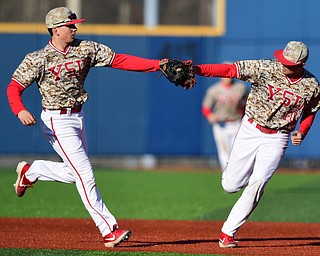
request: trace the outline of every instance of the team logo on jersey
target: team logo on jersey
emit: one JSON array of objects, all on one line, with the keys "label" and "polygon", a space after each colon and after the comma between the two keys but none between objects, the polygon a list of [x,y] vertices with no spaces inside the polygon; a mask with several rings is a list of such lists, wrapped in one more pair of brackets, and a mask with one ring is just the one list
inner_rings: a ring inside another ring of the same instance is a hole
[{"label": "team logo on jersey", "polygon": [[[269,95],[268,99],[274,102],[277,101],[283,106],[288,107],[287,112],[283,119],[288,121],[291,122],[299,118],[301,112],[304,107],[305,103],[304,99],[300,96],[286,89],[285,89],[268,84]],[[276,95],[277,99],[274,99]]]},{"label": "team logo on jersey", "polygon": [[54,81],[58,81],[61,79],[61,75],[63,75],[69,78],[73,77],[74,76],[78,76],[82,74],[82,69],[85,63],[86,63],[86,59],[79,59],[77,60],[69,61],[62,64],[59,64],[55,66],[48,68],[48,72],[49,70],[55,77]]},{"label": "team logo on jersey", "polygon": [[276,95],[278,96],[276,100],[278,101],[279,99],[279,95],[282,99],[281,104],[283,104],[285,106],[290,106],[293,108],[298,109],[302,109],[304,106],[304,101],[302,97],[286,89],[284,89],[280,87],[276,87],[269,84],[268,85],[269,95],[268,99],[272,101],[275,101],[275,99],[274,99]]}]

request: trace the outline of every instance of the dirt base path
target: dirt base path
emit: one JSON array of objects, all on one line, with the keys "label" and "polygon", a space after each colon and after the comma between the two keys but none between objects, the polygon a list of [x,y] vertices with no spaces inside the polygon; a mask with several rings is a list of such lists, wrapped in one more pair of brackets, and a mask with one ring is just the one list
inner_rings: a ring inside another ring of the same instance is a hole
[{"label": "dirt base path", "polygon": [[108,250],[126,252],[124,251],[161,252],[169,252],[199,254],[250,255],[270,255],[274,256],[285,255],[292,256],[296,255],[313,256],[320,256],[320,224],[288,223],[273,223],[251,222],[246,223],[238,233],[237,238],[240,247],[231,249],[221,249],[218,245],[218,236],[222,223],[213,221],[183,221],[129,220],[119,220],[120,228],[130,228],[133,234],[128,241],[121,244],[117,248],[108,249],[104,247],[100,235],[91,219],[71,219],[17,218],[0,218],[0,248],[30,248],[84,250]]}]

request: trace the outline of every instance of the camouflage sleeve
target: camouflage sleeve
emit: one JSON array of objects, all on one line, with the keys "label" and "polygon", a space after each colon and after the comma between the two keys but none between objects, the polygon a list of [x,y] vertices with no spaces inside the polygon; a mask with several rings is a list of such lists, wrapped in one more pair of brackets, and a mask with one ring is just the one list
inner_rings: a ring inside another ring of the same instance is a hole
[{"label": "camouflage sleeve", "polygon": [[12,76],[12,79],[16,81],[21,85],[26,88],[32,84],[39,76],[41,69],[40,70],[39,59],[36,57],[40,55],[35,52],[34,53],[30,53],[26,55],[24,59],[15,71]]},{"label": "camouflage sleeve", "polygon": [[93,55],[91,66],[95,67],[102,66],[110,66],[114,58],[115,54],[115,53],[112,49],[105,45],[91,41],[87,41],[87,43],[92,45],[93,49]]},{"label": "camouflage sleeve", "polygon": [[307,105],[304,110],[304,112],[316,113],[320,108],[320,93],[319,86],[317,86],[312,97]]},{"label": "camouflage sleeve", "polygon": [[269,73],[272,68],[270,64],[271,64],[271,60],[246,60],[242,61],[239,61],[235,63],[237,67],[238,75],[238,79],[248,82],[253,83],[258,80],[259,80],[260,76],[264,74],[265,72]]}]

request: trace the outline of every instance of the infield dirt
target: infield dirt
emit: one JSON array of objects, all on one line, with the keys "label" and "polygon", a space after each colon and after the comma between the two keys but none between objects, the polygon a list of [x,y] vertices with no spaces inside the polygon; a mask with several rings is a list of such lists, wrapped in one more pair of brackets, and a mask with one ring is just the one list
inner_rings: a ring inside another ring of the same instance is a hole
[{"label": "infield dirt", "polygon": [[218,237],[222,222],[210,221],[186,221],[152,220],[119,220],[120,228],[130,228],[133,233],[128,242],[123,242],[117,247],[110,249],[105,248],[100,235],[91,219],[20,218],[0,218],[0,248],[9,248],[61,249],[72,250],[109,250],[123,252],[170,252],[194,254],[252,255],[278,255],[298,256],[320,255],[320,223],[313,224],[303,223],[281,223],[247,222],[238,233],[235,239],[239,241],[239,248],[221,249],[218,245]]}]

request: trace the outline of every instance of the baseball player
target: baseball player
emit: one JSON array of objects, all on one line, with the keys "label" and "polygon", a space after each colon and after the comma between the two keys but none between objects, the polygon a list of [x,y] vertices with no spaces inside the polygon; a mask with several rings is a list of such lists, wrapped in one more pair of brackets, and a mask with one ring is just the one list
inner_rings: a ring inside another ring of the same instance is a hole
[{"label": "baseball player", "polygon": [[124,70],[147,72],[159,71],[159,60],[146,59],[130,55],[116,53],[109,47],[93,41],[75,39],[77,28],[75,24],[86,21],[82,19],[78,19],[75,13],[65,7],[59,7],[48,12],[45,19],[46,26],[51,36],[50,41],[43,49],[27,54],[13,74],[12,79],[7,89],[7,93],[10,106],[13,112],[25,126],[35,125],[37,121],[34,115],[27,110],[22,101],[22,94],[35,80],[42,96],[41,128],[46,138],[64,162],[56,162],[41,160],[37,160],[30,164],[24,161],[20,162],[17,167],[17,179],[14,185],[17,196],[22,197],[25,193],[27,188],[31,187],[38,181],[56,181],[66,183],[75,183],[83,203],[101,233],[105,247],[113,247],[128,239],[131,234],[130,229],[119,229],[117,221],[105,205],[97,188],[93,171],[88,155],[88,148],[84,123],[85,116],[82,108],[88,97],[84,87],[85,80],[91,67],[107,67]]},{"label": "baseball player", "polygon": [[202,103],[202,113],[206,118],[208,122],[212,125],[213,136],[216,143],[221,170],[223,170],[226,165],[230,150],[236,133],[240,124],[240,122],[244,114],[244,106],[247,94],[247,90],[244,83],[237,82],[231,78],[221,78],[220,80],[208,88]]},{"label": "baseball player", "polygon": [[[283,50],[277,50],[273,53],[276,59],[238,61],[233,64],[206,64],[194,66],[197,75],[212,77],[225,77],[236,78],[251,83],[251,89],[246,103],[245,112],[233,145],[227,165],[222,174],[222,185],[224,190],[229,193],[235,193],[244,188],[243,193],[233,207],[222,227],[218,245],[223,248],[237,247],[237,243],[234,239],[237,230],[242,226],[259,203],[268,182],[274,173],[286,151],[291,132],[291,140],[293,145],[300,145],[311,127],[316,114],[319,109],[319,83],[314,75],[304,68],[309,53],[307,47],[304,43],[290,40]],[[294,131],[300,116],[301,118],[299,129]]]}]

